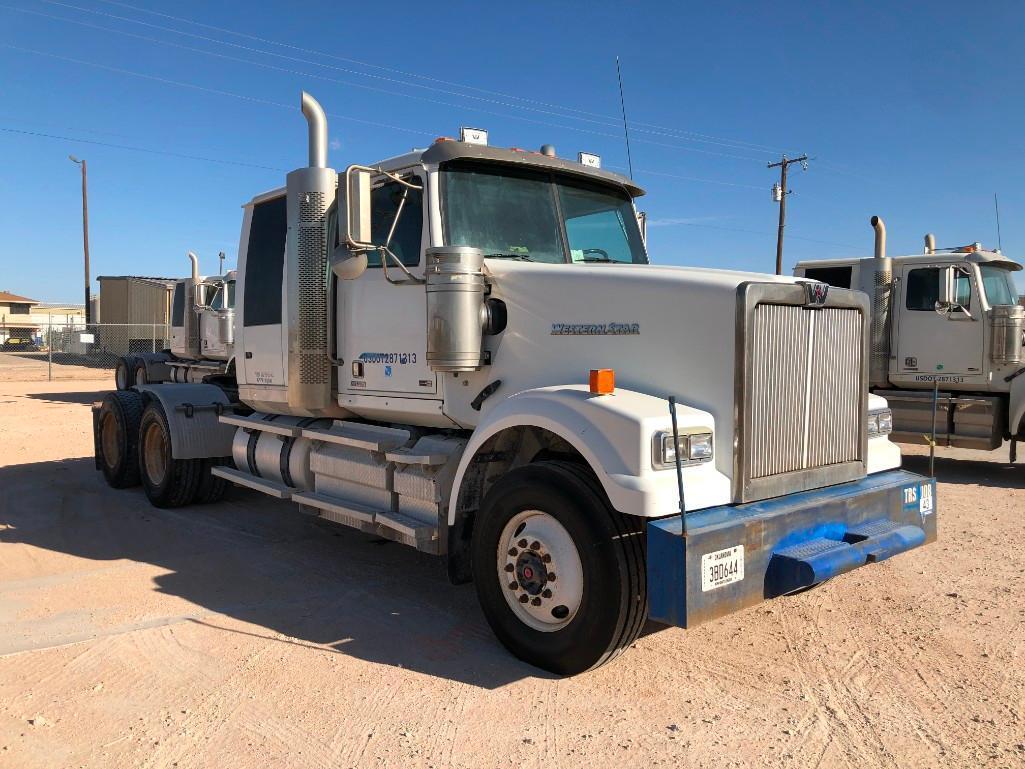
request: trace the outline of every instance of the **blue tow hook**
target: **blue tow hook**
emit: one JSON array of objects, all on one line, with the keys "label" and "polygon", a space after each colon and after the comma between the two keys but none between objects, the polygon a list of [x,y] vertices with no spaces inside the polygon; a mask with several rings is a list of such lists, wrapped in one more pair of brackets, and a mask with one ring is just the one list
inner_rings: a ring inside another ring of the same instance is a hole
[{"label": "blue tow hook", "polygon": [[880,519],[856,525],[848,529],[841,540],[818,537],[774,551],[770,560],[765,578],[765,597],[777,597],[813,585],[868,563],[876,563],[925,543],[926,533],[921,527]]}]

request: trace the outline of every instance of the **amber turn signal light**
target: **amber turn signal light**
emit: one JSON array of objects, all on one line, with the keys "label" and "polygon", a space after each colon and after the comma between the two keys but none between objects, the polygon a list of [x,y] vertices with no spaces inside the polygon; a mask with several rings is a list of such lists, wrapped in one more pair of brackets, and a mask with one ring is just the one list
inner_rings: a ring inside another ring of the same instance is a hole
[{"label": "amber turn signal light", "polygon": [[590,369],[589,386],[591,394],[610,394],[614,392],[615,386],[615,375],[613,369]]}]

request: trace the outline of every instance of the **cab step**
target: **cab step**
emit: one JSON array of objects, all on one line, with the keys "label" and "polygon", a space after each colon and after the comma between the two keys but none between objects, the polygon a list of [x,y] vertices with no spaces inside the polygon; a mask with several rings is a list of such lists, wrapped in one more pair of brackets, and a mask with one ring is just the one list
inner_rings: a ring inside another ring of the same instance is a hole
[{"label": "cab step", "polygon": [[310,512],[304,508],[313,508],[319,517],[410,546],[422,551],[437,554],[441,552],[438,527],[399,512],[378,510],[322,493],[308,491],[293,493],[291,499],[300,505],[301,512]]},{"label": "cab step", "polygon": [[225,479],[235,484],[256,490],[275,498],[285,500],[289,500],[292,496],[294,490],[286,486],[239,470],[224,466],[216,466],[211,468],[211,474]]}]

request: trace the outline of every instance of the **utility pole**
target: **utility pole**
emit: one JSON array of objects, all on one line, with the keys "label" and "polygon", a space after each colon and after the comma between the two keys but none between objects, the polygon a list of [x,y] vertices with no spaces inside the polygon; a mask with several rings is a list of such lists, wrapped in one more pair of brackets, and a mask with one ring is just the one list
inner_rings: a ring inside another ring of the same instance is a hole
[{"label": "utility pole", "polygon": [[89,247],[88,214],[87,181],[87,165],[85,159],[80,160],[73,155],[69,155],[69,160],[81,166],[82,190],[83,232],[84,266],[84,277],[85,321],[87,328],[91,320],[90,295],[90,270]]},{"label": "utility pole", "polygon": [[768,164],[768,169],[779,167],[781,171],[780,182],[773,187],[773,197],[779,204],[779,218],[776,257],[776,275],[782,275],[782,263],[783,243],[786,209],[786,196],[791,193],[787,188],[787,170],[789,165],[793,163],[801,163],[803,168],[807,168],[808,156],[804,155],[791,159],[783,155],[781,161]]}]

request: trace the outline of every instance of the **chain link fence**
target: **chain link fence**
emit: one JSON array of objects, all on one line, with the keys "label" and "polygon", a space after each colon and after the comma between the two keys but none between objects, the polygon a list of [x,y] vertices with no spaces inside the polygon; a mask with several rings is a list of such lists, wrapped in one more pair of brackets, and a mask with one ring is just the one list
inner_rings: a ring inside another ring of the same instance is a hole
[{"label": "chain link fence", "polygon": [[114,324],[54,321],[23,328],[0,328],[0,352],[5,360],[0,362],[0,366],[27,368],[46,367],[47,379],[66,378],[70,375],[113,370],[119,358],[127,354],[162,351],[170,346],[170,327],[166,324]]}]

